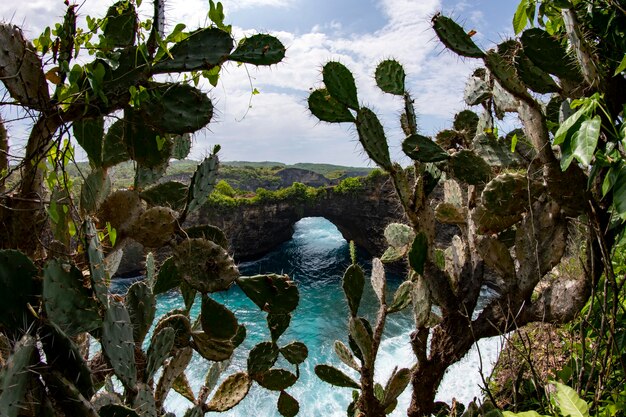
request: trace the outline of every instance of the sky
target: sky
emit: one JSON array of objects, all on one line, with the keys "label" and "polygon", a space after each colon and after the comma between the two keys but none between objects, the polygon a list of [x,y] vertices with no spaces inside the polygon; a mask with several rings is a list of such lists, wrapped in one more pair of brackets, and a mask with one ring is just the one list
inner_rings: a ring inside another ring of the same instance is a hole
[{"label": "sky", "polygon": [[[450,127],[455,113],[466,108],[462,98],[465,80],[480,61],[459,58],[440,44],[430,26],[430,19],[438,12],[453,17],[468,30],[475,30],[474,41],[485,50],[512,35],[511,20],[519,0],[224,0],[225,23],[232,24],[236,40],[253,33],[269,33],[279,38],[286,47],[286,59],[272,67],[239,66],[230,62],[224,66],[218,87],[203,85],[216,106],[216,114],[208,127],[195,134],[191,157],[198,160],[207,155],[216,143],[221,145],[221,160],[331,163],[352,166],[373,166],[361,149],[353,124],[330,124],[321,122],[308,112],[306,100],[311,90],[321,86],[321,67],[330,60],[340,61],[353,72],[358,86],[359,101],[377,112],[385,128],[393,159],[406,162],[400,147],[403,136],[398,120],[402,104],[401,99],[380,92],[375,85],[373,75],[377,64],[384,59],[394,58],[403,65],[407,74],[406,86],[415,100],[419,126],[423,134],[434,135],[439,130]],[[33,39],[48,26],[60,21],[65,11],[64,0],[32,0],[21,2],[10,0],[0,2],[0,20],[22,26],[26,37]],[[169,29],[181,21],[190,30],[207,25],[208,0],[168,0],[166,4],[166,17]],[[114,1],[86,0],[79,3],[79,17],[102,16]],[[22,122],[8,124],[12,151],[17,152],[24,142],[28,127]],[[144,0],[139,13],[146,18],[150,17],[151,1]],[[5,120],[15,118],[14,111],[6,108],[0,109]],[[255,87],[259,95],[250,94]]]}]

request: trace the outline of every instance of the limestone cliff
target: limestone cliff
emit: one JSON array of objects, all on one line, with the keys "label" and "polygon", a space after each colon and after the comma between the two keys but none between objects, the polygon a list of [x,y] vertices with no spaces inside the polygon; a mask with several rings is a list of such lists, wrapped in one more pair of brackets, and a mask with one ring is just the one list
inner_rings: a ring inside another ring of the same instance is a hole
[{"label": "limestone cliff", "polygon": [[263,201],[252,204],[241,204],[236,207],[222,207],[218,205],[206,204],[188,220],[188,225],[203,224],[212,224],[221,228],[230,239],[231,251],[237,259],[241,260],[259,257],[292,237],[294,223],[305,217],[323,217],[335,224],[345,239],[353,241],[374,256],[380,256],[386,247],[383,234],[384,229],[389,222],[402,221],[402,212],[388,177],[383,175],[363,180],[361,189],[347,190],[329,186],[318,192],[315,198],[273,201]]}]

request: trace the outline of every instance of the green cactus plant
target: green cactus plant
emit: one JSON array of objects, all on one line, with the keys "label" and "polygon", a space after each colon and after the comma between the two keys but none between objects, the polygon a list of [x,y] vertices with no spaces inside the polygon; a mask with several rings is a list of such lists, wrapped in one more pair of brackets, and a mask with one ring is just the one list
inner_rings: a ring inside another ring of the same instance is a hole
[{"label": "green cactus plant", "polygon": [[471,39],[470,35],[459,25],[451,19],[438,13],[432,19],[433,28],[439,39],[444,45],[455,53],[460,56],[476,58],[482,58],[485,54]]},{"label": "green cactus plant", "polygon": [[[83,33],[77,30],[75,6],[69,4],[63,24],[57,27],[58,45],[53,52],[61,64],[46,77],[57,85],[53,101],[49,96],[40,58],[16,27],[0,24],[2,47],[0,73],[10,95],[22,106],[43,112],[28,144],[25,160],[48,161],[55,171],[63,170],[74,154],[70,143],[60,153],[53,139],[63,123],[73,127],[74,139],[85,150],[92,170],[83,181],[78,222],[84,224],[73,238],[72,203],[66,175],[50,175],[47,180],[54,192],[49,213],[56,211],[54,252],[61,257],[42,261],[41,273],[26,256],[16,251],[0,251],[0,287],[15,295],[4,301],[0,332],[16,341],[28,331],[26,346],[16,343],[17,350],[8,363],[28,361],[12,369],[2,368],[2,381],[18,388],[0,392],[1,414],[17,415],[19,407],[29,415],[171,416],[163,410],[163,400],[173,388],[194,404],[187,414],[198,416],[233,407],[249,392],[250,378],[232,399],[232,384],[219,387],[212,401],[207,403],[208,394],[218,381],[207,380],[206,394],[195,396],[184,373],[194,351],[211,360],[228,360],[247,334],[231,312],[206,296],[207,292],[226,290],[238,277],[237,267],[226,251],[228,241],[220,229],[207,225],[182,230],[179,225],[205,202],[216,181],[219,145],[199,167],[189,188],[173,183],[145,189],[162,177],[171,158],[187,158],[192,143],[190,134],[204,127],[212,119],[213,103],[206,94],[187,83],[156,83],[151,77],[157,74],[211,70],[229,61],[270,66],[283,60],[286,49],[276,37],[263,34],[250,36],[237,45],[224,24],[185,34],[177,27],[170,38],[163,31],[163,1],[155,0],[154,28],[145,43],[146,24],[139,21],[134,0],[112,4],[103,20],[92,20]],[[146,257],[146,280],[132,285],[122,300],[108,293],[109,280],[120,262],[121,250],[101,244],[104,227],[111,243],[133,239],[148,247],[172,246],[174,255],[160,266],[151,253]],[[285,330],[298,300],[297,290],[285,275],[261,284],[275,311],[267,316],[275,342]],[[146,354],[143,342],[155,316],[155,294],[177,288],[182,292],[187,309],[171,311],[157,322]],[[134,190],[110,192],[109,168],[130,158],[136,162]],[[23,196],[45,195],[42,178],[44,164],[25,165],[20,192]],[[286,370],[267,370],[260,378],[272,388],[292,386],[298,376]],[[307,356],[305,346],[295,342],[284,347],[283,355],[297,365]],[[93,34],[100,39],[89,46],[97,56],[92,62],[73,61]],[[192,327],[189,312],[198,291],[204,294],[201,316]],[[86,340],[86,331],[103,349],[87,362],[88,345],[73,341]],[[293,398],[284,393],[280,408],[295,416]],[[43,54],[51,50],[44,35],[35,43]],[[125,391],[116,394],[111,378],[121,381]],[[13,236],[7,246],[27,247]],[[191,278],[187,265],[205,273]],[[114,112],[124,113],[124,117],[110,124]],[[152,381],[162,366],[163,370],[154,390]],[[25,391],[43,401],[33,402],[24,396]],[[275,285],[283,289],[280,295],[270,294]],[[193,247],[206,249],[194,257]],[[43,239],[29,253],[35,253]],[[225,319],[233,326],[222,326]],[[104,385],[105,391],[93,396]]]},{"label": "green cactus plant", "polygon": [[100,326],[101,321],[97,305],[92,293],[84,287],[82,272],[76,267],[59,260],[51,260],[46,263],[43,273],[44,278],[42,295],[45,309],[49,318],[54,322],[65,332],[70,335],[75,335],[82,332],[94,330]]},{"label": "green cactus plant", "polygon": [[125,297],[124,303],[130,317],[133,329],[133,340],[140,347],[154,319],[156,311],[156,300],[149,286],[146,282],[137,282],[129,287]]},{"label": "green cactus plant", "polygon": [[172,239],[174,233],[177,229],[177,219],[178,213],[167,207],[158,206],[150,208],[141,214],[133,226],[133,238],[146,247],[153,248],[157,248],[163,246]]},{"label": "green cactus plant", "polygon": [[17,417],[24,404],[24,397],[27,391],[30,374],[28,367],[34,364],[36,346],[36,342],[35,338],[29,335],[24,335],[15,345],[13,352],[7,361],[7,365],[2,368],[0,381],[2,386],[2,391],[0,394],[0,410],[2,414],[11,417]]},{"label": "green cactus plant", "polygon": [[208,240],[207,239],[188,239],[177,245],[174,250],[174,259],[175,265],[182,279],[191,287],[204,294],[210,292],[223,291],[228,289],[238,277],[238,271],[232,259],[222,247]]}]

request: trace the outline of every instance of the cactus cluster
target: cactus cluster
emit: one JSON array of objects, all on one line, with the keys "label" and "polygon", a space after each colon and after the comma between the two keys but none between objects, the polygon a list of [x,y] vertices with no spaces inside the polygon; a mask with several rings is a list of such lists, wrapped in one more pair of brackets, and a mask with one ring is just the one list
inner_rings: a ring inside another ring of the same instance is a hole
[{"label": "cactus cluster", "polygon": [[[414,162],[411,169],[404,169],[390,160],[387,139],[378,118],[369,108],[355,106],[357,95],[353,77],[344,66],[336,62],[327,63],[323,70],[324,87],[312,92],[308,102],[311,113],[322,121],[355,123],[360,142],[369,157],[390,174],[409,225],[391,224],[384,233],[389,245],[381,259],[373,262],[371,284],[381,305],[374,326],[357,314],[365,280],[362,271],[354,264],[345,271],[343,285],[350,313],[348,345],[337,340],[335,350],[341,362],[360,373],[359,382],[337,369],[324,364],[316,367],[317,376],[331,384],[360,390],[348,410],[348,415],[381,415],[393,407],[393,401],[412,379],[414,391],[409,415],[427,415],[433,412],[432,404],[439,379],[422,391],[421,378],[431,381],[433,369],[444,369],[468,351],[463,341],[453,342],[472,320],[489,328],[495,317],[503,330],[510,324],[499,315],[503,299],[522,309],[531,304],[531,296],[539,279],[560,262],[564,252],[567,234],[563,212],[578,216],[584,209],[575,201],[586,201],[583,192],[568,190],[561,168],[567,168],[574,157],[587,166],[594,155],[571,151],[576,144],[576,128],[556,130],[564,100],[582,80],[579,70],[559,39],[538,28],[524,30],[520,40],[505,40],[495,50],[483,51],[473,41],[470,34],[450,18],[437,13],[432,20],[433,29],[443,45],[459,56],[482,59],[484,66],[473,71],[465,89],[465,101],[468,106],[481,106],[481,115],[465,109],[455,116],[452,128],[439,132],[434,140],[418,132],[413,103],[405,85],[405,74],[400,64],[393,60],[385,60],[375,69],[375,80],[381,91],[404,98],[404,106],[399,123],[405,135],[401,150]],[[384,390],[377,389],[373,377],[376,355],[386,315],[406,308],[412,304],[415,327],[411,344],[419,362],[412,370],[404,369],[393,373]],[[395,262],[405,258],[410,270],[387,306],[383,262]],[[483,266],[492,276],[501,293],[478,319],[472,317],[484,279]],[[525,131],[517,130],[498,138],[493,116],[502,119],[507,112],[518,112]],[[435,221],[449,225],[456,234],[443,244],[435,230]],[[561,165],[553,153],[548,130],[557,137],[563,156]],[[545,106],[535,95],[553,93],[552,100]],[[432,191],[441,180],[444,190],[443,201]],[[459,351],[451,356],[444,346],[449,344]]]},{"label": "cactus cluster", "polygon": [[[210,97],[189,82],[157,82],[152,77],[159,74],[193,72],[187,81],[217,70],[228,61],[267,66],[282,61],[286,50],[277,38],[264,34],[253,35],[236,44],[227,27],[220,23],[188,33],[178,31],[171,39],[163,33],[163,1],[154,0],[155,24],[146,44],[134,1],[121,0],[110,6],[104,18],[89,27],[89,34],[99,35],[96,58],[84,65],[71,63],[86,38],[78,37],[75,5],[69,5],[63,24],[57,27],[58,49],[51,50],[43,35],[35,44],[44,52],[53,51],[60,67],[44,76],[42,59],[17,27],[0,23],[0,77],[12,98],[22,106],[43,112],[25,158],[45,160],[61,123],[66,123],[89,159],[91,172],[85,174],[80,195],[80,213],[70,212],[74,207],[68,185],[51,175],[48,181],[53,192],[50,213],[56,209],[53,252],[37,266],[24,254],[15,250],[0,250],[1,334],[7,338],[7,362],[0,372],[0,415],[167,416],[162,404],[173,389],[192,402],[186,415],[201,416],[210,411],[226,411],[242,401],[253,383],[281,392],[277,408],[285,417],[298,414],[298,402],[284,390],[297,382],[299,366],[309,353],[301,342],[278,344],[299,301],[298,290],[287,276],[241,277],[228,249],[228,241],[221,230],[207,224],[183,230],[187,215],[199,209],[212,191],[217,177],[219,145],[199,165],[189,187],[177,182],[157,184],[171,158],[185,159],[191,150],[191,134],[207,125],[215,112]],[[270,367],[259,372],[235,373],[216,386],[233,353],[246,337],[246,331],[230,309],[214,300],[210,293],[226,290],[236,282],[267,313],[272,345],[296,371]],[[146,280],[134,283],[122,297],[109,294],[109,284],[129,238],[148,248],[170,247],[172,256],[162,261],[150,253],[146,257]],[[185,371],[194,352],[213,362],[201,391],[193,392]],[[109,169],[129,159],[136,163],[134,189],[112,191]],[[156,319],[156,296],[169,290],[181,290],[186,306]],[[74,153],[68,145],[46,160],[55,169],[63,169]],[[24,183],[37,184],[44,163],[25,168]],[[201,295],[201,315],[194,321],[189,313],[199,291]],[[51,100],[46,78],[57,85]],[[101,345],[101,351],[89,355],[93,343]],[[122,389],[112,383],[112,377],[121,382]],[[116,121],[107,117],[117,111]],[[146,338],[157,319],[150,339]]]},{"label": "cactus cluster", "polygon": [[[360,378],[358,382],[342,371],[330,365],[323,364],[315,366],[315,373],[322,380],[334,386],[356,389],[354,399],[348,410],[349,415],[359,415],[358,410],[366,415],[384,415],[392,412],[396,406],[398,397],[408,385],[410,377],[409,369],[394,370],[384,388],[379,384],[374,382],[374,365],[376,354],[381,342],[381,334],[374,332],[367,318],[357,316],[365,281],[363,271],[353,258],[353,263],[346,270],[343,277],[343,289],[348,303],[350,315],[349,321],[348,346],[339,340],[334,342],[334,351],[341,362],[359,373]],[[386,305],[386,279],[383,265],[380,259],[375,258],[373,262],[371,283],[380,305],[376,327],[377,329],[384,325],[386,315],[402,310],[410,304],[405,302],[408,297],[403,296],[406,286],[399,288],[396,293],[391,308]],[[411,239],[410,233],[401,224],[394,224],[386,232],[390,245],[406,246]]]}]

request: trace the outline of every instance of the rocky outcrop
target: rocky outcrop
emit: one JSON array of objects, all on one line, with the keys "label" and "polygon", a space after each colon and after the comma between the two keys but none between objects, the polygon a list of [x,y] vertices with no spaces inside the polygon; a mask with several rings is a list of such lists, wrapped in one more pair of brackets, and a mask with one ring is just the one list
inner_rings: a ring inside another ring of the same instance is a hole
[{"label": "rocky outcrop", "polygon": [[331,185],[331,180],[320,174],[309,170],[297,168],[285,168],[276,172],[276,176],[280,177],[280,188],[288,187],[294,183],[297,182],[314,187],[318,187]]},{"label": "rocky outcrop", "polygon": [[363,188],[352,190],[341,190],[334,187],[327,187],[319,191],[315,198],[259,202],[252,204],[241,204],[236,207],[222,207],[209,204],[205,205],[188,220],[189,225],[198,224],[212,224],[221,228],[230,239],[231,251],[237,259],[241,260],[259,257],[292,237],[295,223],[305,217],[323,217],[335,224],[345,239],[353,241],[372,255],[380,256],[386,247],[383,234],[384,228],[391,222],[402,220],[403,214],[388,177],[380,176],[363,180]]}]

